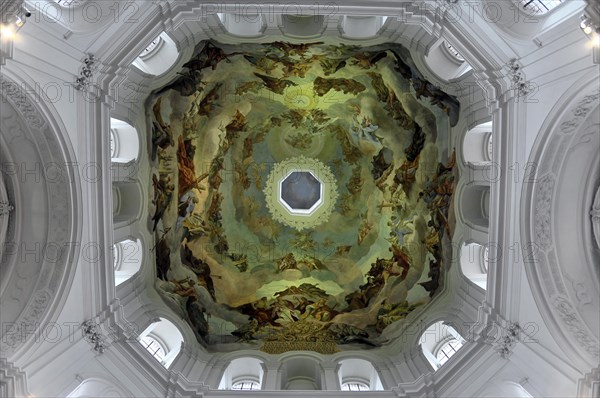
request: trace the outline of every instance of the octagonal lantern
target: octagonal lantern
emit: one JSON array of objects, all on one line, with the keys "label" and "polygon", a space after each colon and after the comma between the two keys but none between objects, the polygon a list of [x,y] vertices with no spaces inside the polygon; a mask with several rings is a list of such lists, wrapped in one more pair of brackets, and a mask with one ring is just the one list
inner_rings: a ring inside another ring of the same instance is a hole
[{"label": "octagonal lantern", "polygon": [[323,202],[323,185],[315,175],[309,170],[304,171],[292,171],[280,181],[279,197],[280,201],[291,213],[298,214],[310,214],[320,206]]}]

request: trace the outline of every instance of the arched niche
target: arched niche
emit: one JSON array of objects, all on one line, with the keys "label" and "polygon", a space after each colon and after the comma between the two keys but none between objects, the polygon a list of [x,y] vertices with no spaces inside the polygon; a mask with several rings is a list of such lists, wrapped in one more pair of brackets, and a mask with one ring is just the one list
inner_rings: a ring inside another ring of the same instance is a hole
[{"label": "arched niche", "polygon": [[113,197],[113,213],[114,227],[117,228],[130,224],[137,220],[140,216],[142,205],[142,195],[141,186],[136,182],[114,182],[112,187]]},{"label": "arched niche", "polygon": [[262,389],[264,372],[263,367],[263,362],[257,358],[249,357],[235,358],[230,362],[224,372],[219,385],[218,389],[237,390],[258,390]]},{"label": "arched niche", "polygon": [[95,398],[99,397],[114,398],[126,398],[134,396],[131,393],[101,378],[87,378],[80,383],[66,398]]},{"label": "arched niche", "polygon": [[438,369],[460,349],[466,340],[461,335],[453,326],[446,324],[442,320],[434,323],[424,330],[419,339],[419,343],[426,358],[435,371]]},{"label": "arched niche", "polygon": [[460,77],[472,69],[472,68],[454,47],[444,39],[440,39],[430,48],[428,53],[424,58],[427,65],[436,76],[445,81],[449,81]]},{"label": "arched niche", "polygon": [[492,162],[492,121],[483,123],[469,130],[465,135],[463,140],[462,149],[463,160],[465,164],[476,167],[482,167],[491,166]]},{"label": "arched niche", "polygon": [[339,366],[338,375],[341,389],[347,391],[376,391],[383,390],[383,386],[379,377],[379,375],[374,366],[367,360],[356,358],[348,358],[339,361]]},{"label": "arched niche", "polygon": [[308,357],[293,357],[284,361],[281,368],[281,390],[322,390],[322,378],[321,369],[316,358]]},{"label": "arched niche", "polygon": [[471,242],[472,243],[465,243],[461,246],[460,255],[460,259],[461,269],[463,273],[470,281],[484,289],[487,289],[488,257],[489,247],[480,244]]},{"label": "arched niche", "polygon": [[349,15],[341,17],[338,27],[342,37],[350,39],[368,39],[377,36],[383,27],[388,18],[385,16],[368,16]]},{"label": "arched niche", "polygon": [[217,15],[224,29],[231,35],[243,37],[256,37],[262,35],[267,26],[266,20],[263,15],[258,13],[252,14],[218,13]]},{"label": "arched niche", "polygon": [[127,239],[119,242],[113,245],[113,263],[115,278],[115,286],[118,286],[129,279],[140,270],[143,259],[143,252],[141,240],[131,240]]},{"label": "arched niche", "polygon": [[158,361],[167,368],[170,366],[179,353],[184,340],[182,333],[171,321],[160,317],[158,320],[146,328],[138,337],[138,341],[146,351],[148,351],[153,358]]},{"label": "arched niche", "polygon": [[157,76],[164,74],[176,63],[179,57],[179,52],[175,43],[166,32],[162,32],[161,34],[151,41],[148,45],[131,64],[141,71],[147,74]]},{"label": "arched niche", "polygon": [[457,197],[459,216],[462,222],[470,228],[486,233],[488,232],[489,224],[490,190],[490,186],[472,183],[468,184],[459,184],[457,191]]},{"label": "arched niche", "polygon": [[140,142],[137,130],[129,124],[119,119],[111,118],[110,121],[110,134],[111,156],[111,161],[114,163],[126,163],[137,160],[140,152]]},{"label": "arched niche", "polygon": [[282,33],[288,36],[300,38],[316,37],[320,35],[325,28],[326,16],[322,15],[291,15],[285,14],[281,16],[282,20]]}]

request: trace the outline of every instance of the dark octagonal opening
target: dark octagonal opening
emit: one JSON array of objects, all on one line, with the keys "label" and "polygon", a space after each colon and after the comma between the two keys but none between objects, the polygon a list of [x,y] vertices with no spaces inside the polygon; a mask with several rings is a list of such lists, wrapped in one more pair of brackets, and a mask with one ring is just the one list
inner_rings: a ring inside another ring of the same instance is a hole
[{"label": "dark octagonal opening", "polygon": [[293,172],[284,179],[281,184],[281,197],[292,209],[299,210],[307,210],[312,208],[319,200],[321,196],[321,183],[309,172],[302,172]]}]

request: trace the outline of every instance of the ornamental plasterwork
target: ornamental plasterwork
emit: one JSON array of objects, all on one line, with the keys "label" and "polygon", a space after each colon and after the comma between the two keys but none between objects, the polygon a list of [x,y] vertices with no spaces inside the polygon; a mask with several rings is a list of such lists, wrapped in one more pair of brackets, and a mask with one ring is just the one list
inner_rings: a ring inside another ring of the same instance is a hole
[{"label": "ornamental plasterwork", "polygon": [[519,334],[521,329],[518,323],[510,323],[504,330],[506,332],[495,345],[495,350],[499,353],[502,358],[507,359],[511,355],[516,344],[519,339]]},{"label": "ornamental plasterwork", "polygon": [[547,175],[541,179],[538,185],[538,190],[535,202],[535,231],[537,242],[543,250],[547,250],[550,246],[552,242],[551,217],[551,210],[554,182],[554,177],[551,175]]},{"label": "ornamental plasterwork", "polygon": [[8,202],[4,202],[0,201],[0,216],[8,215],[13,209],[14,211],[14,206],[13,206]]},{"label": "ornamental plasterwork", "polygon": [[600,347],[597,340],[593,338],[569,301],[563,297],[558,296],[554,302],[554,306],[558,311],[559,315],[563,321],[568,327],[575,337],[578,342],[592,358],[598,359],[600,356]]},{"label": "ornamental plasterwork", "polygon": [[15,107],[31,127],[35,129],[42,129],[45,125],[43,118],[39,114],[32,101],[28,98],[23,89],[3,75],[0,74],[0,91],[1,95],[9,100]]},{"label": "ornamental plasterwork", "polygon": [[[285,160],[274,165],[268,177],[264,190],[266,204],[273,218],[277,221],[281,223],[292,227],[299,231],[317,226],[328,220],[335,205],[338,195],[335,178],[330,168],[318,160],[301,156]],[[311,171],[322,184],[323,204],[316,209],[309,215],[303,215],[291,214],[279,201],[280,191],[279,193],[280,181],[288,175],[290,171],[297,171]]]},{"label": "ornamental plasterwork", "polygon": [[590,212],[592,223],[593,230],[597,246],[600,248],[600,185],[596,191],[596,192],[592,208]]},{"label": "ornamental plasterwork", "polygon": [[578,102],[575,108],[571,110],[572,117],[568,120],[561,123],[560,128],[561,132],[565,134],[569,134],[573,132],[587,116],[590,111],[595,108],[595,103],[600,97],[600,92],[596,92],[585,96]]}]

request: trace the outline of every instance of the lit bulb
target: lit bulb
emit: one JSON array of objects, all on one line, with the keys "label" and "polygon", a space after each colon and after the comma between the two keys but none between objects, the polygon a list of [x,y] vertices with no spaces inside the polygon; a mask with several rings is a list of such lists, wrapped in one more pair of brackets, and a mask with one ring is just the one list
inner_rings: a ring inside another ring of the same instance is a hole
[{"label": "lit bulb", "polygon": [[583,30],[583,31],[586,35],[590,35],[591,34],[593,30],[592,27],[588,26],[586,26]]},{"label": "lit bulb", "polygon": [[584,19],[585,20],[582,20],[580,24],[580,28],[583,30],[584,29],[588,26],[587,23],[588,22]]},{"label": "lit bulb", "polygon": [[25,24],[25,20],[19,17],[17,17],[15,22],[16,26],[20,28],[21,27]]},{"label": "lit bulb", "polygon": [[9,39],[13,37],[14,36],[14,32],[12,28],[11,27],[6,25],[2,25],[1,27],[0,25],[0,35],[5,38]]}]

